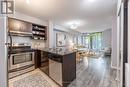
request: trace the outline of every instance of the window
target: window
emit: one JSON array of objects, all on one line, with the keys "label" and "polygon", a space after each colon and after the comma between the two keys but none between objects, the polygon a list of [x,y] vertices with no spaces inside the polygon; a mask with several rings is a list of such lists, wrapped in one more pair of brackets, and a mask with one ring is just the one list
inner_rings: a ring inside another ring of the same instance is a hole
[{"label": "window", "polygon": [[102,33],[100,32],[96,33],[92,33],[86,36],[85,37],[84,41],[85,39],[84,43],[85,41],[85,46],[89,49],[95,50],[96,51],[100,51],[102,46]]}]

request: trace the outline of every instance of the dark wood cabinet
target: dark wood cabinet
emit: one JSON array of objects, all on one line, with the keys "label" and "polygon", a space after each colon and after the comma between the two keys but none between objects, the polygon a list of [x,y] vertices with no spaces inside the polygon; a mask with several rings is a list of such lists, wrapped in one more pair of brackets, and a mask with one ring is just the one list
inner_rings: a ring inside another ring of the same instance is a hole
[{"label": "dark wood cabinet", "polygon": [[63,56],[62,70],[62,75],[63,73],[62,77],[63,81],[63,87],[67,87],[75,78],[76,80],[76,53],[74,52],[75,53],[68,54]]},{"label": "dark wood cabinet", "polygon": [[[36,64],[37,68],[38,68],[42,69],[40,70],[47,74],[50,78],[56,82],[58,84],[63,86],[61,87],[67,87],[75,78],[76,80],[76,53],[74,52],[67,54],[63,55],[59,55],[52,52],[52,53],[50,52],[39,50],[37,52],[37,62]],[[56,81],[54,77],[56,77],[53,75],[57,75],[56,78],[58,75],[58,79],[59,77],[62,81],[62,83],[60,84]],[[59,72],[57,71],[61,70],[61,72]],[[55,62],[52,62],[53,61]]]},{"label": "dark wood cabinet", "polygon": [[35,68],[39,68],[41,65],[40,66],[41,62],[40,63],[41,60],[41,51],[39,50],[35,50]]},{"label": "dark wood cabinet", "polygon": [[36,57],[35,55],[35,68],[40,68],[45,74],[49,75],[49,70],[48,65],[49,67],[49,62],[48,53],[40,50],[36,50],[35,53]]},{"label": "dark wood cabinet", "polygon": [[16,19],[12,18],[8,18],[8,23],[9,31],[12,33],[17,33],[28,34],[32,34],[32,24],[28,22]]}]

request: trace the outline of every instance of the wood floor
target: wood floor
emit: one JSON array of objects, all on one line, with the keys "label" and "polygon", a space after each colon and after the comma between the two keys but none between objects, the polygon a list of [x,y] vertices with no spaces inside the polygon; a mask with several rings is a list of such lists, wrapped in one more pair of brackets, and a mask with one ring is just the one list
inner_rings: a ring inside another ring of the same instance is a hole
[{"label": "wood floor", "polygon": [[111,69],[110,58],[108,57],[103,57],[98,59],[92,58],[84,58],[83,61],[79,62],[77,65],[77,76],[76,80],[75,80],[67,87],[117,87],[117,84],[115,79],[116,77],[116,70]]}]

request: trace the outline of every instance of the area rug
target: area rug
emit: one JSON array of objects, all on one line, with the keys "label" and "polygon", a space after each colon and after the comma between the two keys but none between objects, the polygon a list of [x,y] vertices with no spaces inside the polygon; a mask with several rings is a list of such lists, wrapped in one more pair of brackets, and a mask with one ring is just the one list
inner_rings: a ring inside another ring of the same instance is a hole
[{"label": "area rug", "polygon": [[39,69],[37,69],[33,71],[19,76],[11,79],[9,81],[9,87],[59,87],[59,85],[58,85],[44,73]]},{"label": "area rug", "polygon": [[14,82],[13,85],[13,87],[51,87],[51,85],[46,81],[48,80],[45,80],[43,76],[39,73],[35,73],[37,74],[34,74],[19,80]]}]

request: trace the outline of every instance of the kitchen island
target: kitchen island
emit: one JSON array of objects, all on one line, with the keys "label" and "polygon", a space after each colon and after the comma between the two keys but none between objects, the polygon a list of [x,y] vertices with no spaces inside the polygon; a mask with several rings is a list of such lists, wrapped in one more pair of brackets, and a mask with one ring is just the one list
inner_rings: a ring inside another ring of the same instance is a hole
[{"label": "kitchen island", "polygon": [[63,87],[67,87],[76,77],[76,52],[70,50],[64,49],[54,49],[44,48],[46,49],[41,49],[37,50],[37,54],[38,54],[36,59],[37,63],[36,64],[37,68],[39,68],[44,72],[52,79],[58,84]]}]

